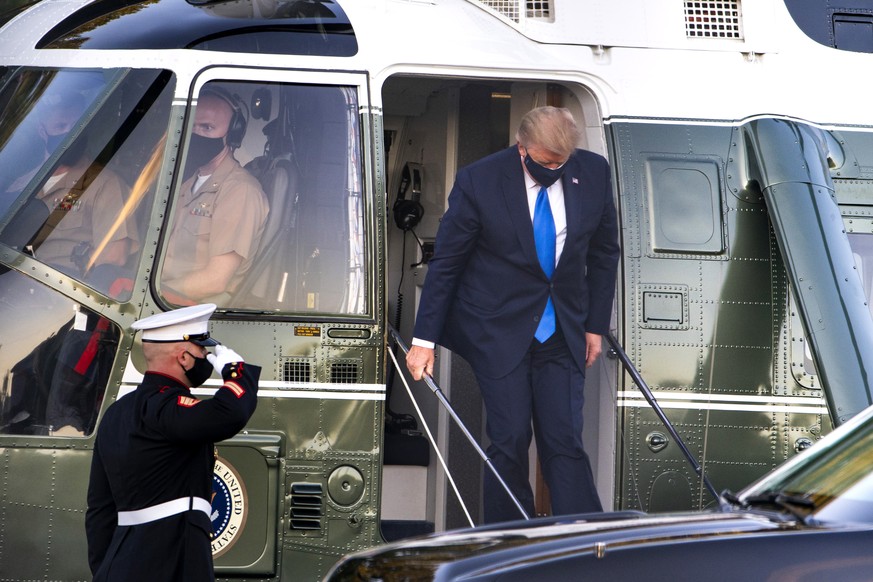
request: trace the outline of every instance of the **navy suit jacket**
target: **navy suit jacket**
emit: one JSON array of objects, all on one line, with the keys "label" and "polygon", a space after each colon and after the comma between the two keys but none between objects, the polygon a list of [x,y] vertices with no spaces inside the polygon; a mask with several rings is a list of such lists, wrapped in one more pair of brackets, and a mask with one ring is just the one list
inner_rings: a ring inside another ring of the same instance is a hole
[{"label": "navy suit jacket", "polygon": [[558,321],[574,359],[584,373],[586,354],[585,332],[604,334],[609,330],[619,253],[616,216],[608,162],[601,156],[585,150],[577,149],[567,162],[562,178],[567,219],[567,234],[564,248],[551,280],[547,278],[538,261],[521,160],[516,145],[470,164],[458,172],[436,239],[434,257],[430,260],[416,321],[414,337],[442,345],[465,358],[477,372],[498,379],[515,368],[529,348],[550,292]]}]

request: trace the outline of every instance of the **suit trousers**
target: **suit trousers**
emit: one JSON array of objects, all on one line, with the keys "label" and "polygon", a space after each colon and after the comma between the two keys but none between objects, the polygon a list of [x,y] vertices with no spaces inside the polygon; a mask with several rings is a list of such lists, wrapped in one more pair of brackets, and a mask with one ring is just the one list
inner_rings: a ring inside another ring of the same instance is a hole
[{"label": "suit trousers", "polygon": [[[555,334],[543,344],[534,339],[521,364],[500,379],[487,377],[474,369],[486,409],[486,429],[490,442],[486,454],[530,517],[535,516],[533,494],[530,486],[528,453],[532,434],[535,434],[540,465],[550,493],[553,515],[603,511],[595,486],[589,459],[583,448],[582,431],[585,375],[572,358],[559,326]],[[522,519],[518,509],[490,469],[486,469],[484,480],[484,510],[486,523]]]}]

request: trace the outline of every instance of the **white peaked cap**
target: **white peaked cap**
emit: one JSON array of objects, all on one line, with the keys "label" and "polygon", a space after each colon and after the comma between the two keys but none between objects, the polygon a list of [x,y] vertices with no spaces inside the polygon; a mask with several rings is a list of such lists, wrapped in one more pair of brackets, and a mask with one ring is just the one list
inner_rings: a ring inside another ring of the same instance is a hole
[{"label": "white peaked cap", "polygon": [[177,342],[190,341],[198,345],[207,346],[217,345],[219,342],[209,337],[208,322],[217,305],[209,303],[182,308],[162,313],[155,314],[132,323],[132,329],[142,331],[142,342]]}]

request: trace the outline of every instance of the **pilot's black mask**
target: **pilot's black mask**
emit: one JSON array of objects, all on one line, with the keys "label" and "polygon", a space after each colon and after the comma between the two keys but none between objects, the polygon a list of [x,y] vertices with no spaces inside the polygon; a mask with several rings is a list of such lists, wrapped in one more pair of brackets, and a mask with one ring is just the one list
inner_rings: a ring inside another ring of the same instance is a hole
[{"label": "pilot's black mask", "polygon": [[65,133],[53,134],[46,134],[45,140],[46,144],[46,151],[49,153],[53,153],[66,138],[69,134],[69,132],[63,132]]},{"label": "pilot's black mask", "polygon": [[207,164],[215,158],[222,150],[225,146],[224,137],[214,138],[205,137],[195,133],[192,133],[185,162],[185,175],[186,179],[192,175],[201,167]]},{"label": "pilot's black mask", "polygon": [[[68,166],[72,166],[79,162],[86,152],[87,142],[85,138],[81,135],[68,145],[66,149],[60,156],[60,163]],[[61,134],[46,135],[46,151],[50,154],[54,153],[70,135],[70,132],[60,133]]]}]

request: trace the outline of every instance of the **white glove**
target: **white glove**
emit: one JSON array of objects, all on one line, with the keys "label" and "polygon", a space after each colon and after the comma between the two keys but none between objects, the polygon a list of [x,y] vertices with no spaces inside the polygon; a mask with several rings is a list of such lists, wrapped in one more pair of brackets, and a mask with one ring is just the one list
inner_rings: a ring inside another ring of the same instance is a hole
[{"label": "white glove", "polygon": [[208,360],[213,366],[220,376],[224,368],[228,363],[244,362],[244,360],[241,356],[231,349],[221,344],[215,346],[215,354],[210,353],[206,356]]}]

